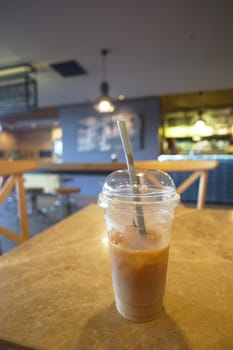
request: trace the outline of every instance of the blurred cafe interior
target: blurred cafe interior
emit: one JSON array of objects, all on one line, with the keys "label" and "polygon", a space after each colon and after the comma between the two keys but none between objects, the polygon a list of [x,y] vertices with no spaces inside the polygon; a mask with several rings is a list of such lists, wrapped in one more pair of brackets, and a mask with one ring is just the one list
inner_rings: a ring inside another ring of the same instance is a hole
[{"label": "blurred cafe interior", "polygon": [[[233,276],[232,272],[233,216],[233,0],[168,0],[144,1],[120,0],[8,1],[0,1],[0,316],[0,349],[62,350],[135,349],[152,350],[233,349]],[[117,124],[117,119],[124,119],[131,142],[137,175],[131,170],[130,182],[122,176],[127,166]],[[115,285],[122,303],[120,316],[115,308],[109,259],[117,259],[112,265],[116,272]],[[138,313],[137,323],[123,319],[125,309]],[[141,323],[141,311],[149,314],[156,308],[156,319]],[[98,197],[105,183],[105,200],[100,208]],[[106,184],[106,176],[120,169],[118,181],[112,175]],[[164,175],[158,170],[166,171],[171,177]],[[156,303],[147,300],[156,297]],[[105,225],[104,213],[109,222]]]},{"label": "blurred cafe interior", "polygon": [[[102,2],[106,16],[102,14],[103,7],[92,6],[95,15],[88,22],[88,31],[85,18],[90,18],[89,5],[83,5],[79,21],[71,10],[78,5],[68,6],[64,16],[59,4],[54,14],[51,0],[45,13],[39,4],[25,6],[24,11],[17,11],[18,3],[12,13],[12,4],[5,4],[1,12],[0,103],[0,160],[30,159],[37,161],[38,171],[24,175],[25,187],[41,187],[44,194],[52,194],[60,184],[81,189],[77,195],[80,205],[96,199],[105,175],[95,170],[91,173],[64,172],[64,164],[98,164],[123,163],[125,159],[116,125],[116,119],[123,116],[127,121],[136,161],[147,160],[218,159],[218,168],[210,172],[206,200],[210,204],[233,205],[233,188],[232,184],[233,168],[233,84],[231,35],[233,27],[227,3],[211,5],[211,10],[198,1],[189,9],[183,0],[179,8],[172,4],[159,2],[158,12],[151,4],[140,11],[141,5],[137,5],[129,27],[127,14],[130,9],[130,3],[123,10],[121,5]],[[193,203],[198,188],[193,185],[181,200]],[[117,17],[112,20],[112,5],[116,14],[125,19],[119,27]],[[107,104],[99,108],[101,100],[107,96]],[[180,181],[182,174],[175,174],[175,181]],[[43,27],[38,24],[43,17]],[[51,17],[56,18],[52,26]],[[178,17],[171,15],[175,11]]]},{"label": "blurred cafe interior", "polygon": [[[76,209],[96,201],[105,177],[112,167],[126,162],[116,125],[116,119],[122,117],[126,119],[136,161],[155,160],[163,161],[213,159],[218,160],[218,168],[209,172],[206,203],[212,205],[233,206],[233,72],[232,68],[233,52],[232,40],[233,28],[230,5],[227,1],[211,3],[211,8],[199,1],[188,4],[183,0],[178,7],[173,3],[159,1],[157,5],[151,3],[147,6],[139,4],[127,4],[101,1],[101,5],[84,3],[77,11],[78,4],[56,3],[50,0],[45,9],[38,3],[24,3],[22,9],[20,3],[5,3],[1,9],[0,18],[1,37],[0,48],[0,160],[35,160],[38,169],[24,173],[24,184],[29,198],[38,199],[40,211],[48,222],[53,222],[46,217],[51,207],[56,209],[59,201],[54,199],[57,188],[63,186],[77,189],[71,196],[77,203]],[[193,184],[182,197],[183,201],[192,204],[196,199],[197,185]],[[178,185],[184,175],[172,174]],[[108,99],[99,107],[103,98]]]}]

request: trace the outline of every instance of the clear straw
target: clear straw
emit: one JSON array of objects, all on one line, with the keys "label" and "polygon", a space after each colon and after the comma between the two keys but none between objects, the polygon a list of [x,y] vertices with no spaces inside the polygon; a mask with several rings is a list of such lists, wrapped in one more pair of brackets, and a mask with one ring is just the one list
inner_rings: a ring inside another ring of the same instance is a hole
[{"label": "clear straw", "polygon": [[[125,155],[127,164],[128,171],[129,175],[130,183],[132,187],[133,194],[135,194],[134,200],[136,201],[140,201],[140,196],[138,196],[140,193],[138,187],[139,183],[136,172],[134,164],[134,159],[130,140],[126,126],[126,122],[123,120],[117,120],[117,123]],[[139,228],[139,232],[142,234],[146,234],[146,231],[142,207],[138,204],[136,207],[136,215],[137,223]]]}]

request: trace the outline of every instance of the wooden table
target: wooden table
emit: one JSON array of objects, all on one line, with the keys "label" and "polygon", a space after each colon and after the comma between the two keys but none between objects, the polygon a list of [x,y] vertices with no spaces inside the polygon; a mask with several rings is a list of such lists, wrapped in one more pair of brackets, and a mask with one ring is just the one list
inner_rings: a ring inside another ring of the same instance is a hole
[{"label": "wooden table", "polygon": [[214,349],[233,350],[233,344],[233,234],[233,210],[215,210],[177,209],[173,229],[166,293],[164,300],[164,310],[157,321],[141,324],[133,323],[122,318],[115,309],[111,281],[107,247],[102,240],[106,235],[102,208],[92,205],[57,224],[0,258],[0,338],[6,339],[38,349],[56,350],[109,349],[166,349],[171,350],[182,349],[205,350]]}]

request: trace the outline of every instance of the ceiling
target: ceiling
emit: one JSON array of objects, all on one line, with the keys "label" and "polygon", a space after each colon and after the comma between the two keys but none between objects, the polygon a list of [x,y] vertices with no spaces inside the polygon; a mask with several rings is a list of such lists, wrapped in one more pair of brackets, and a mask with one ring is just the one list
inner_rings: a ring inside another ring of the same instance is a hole
[{"label": "ceiling", "polygon": [[[128,98],[168,94],[233,88],[233,47],[232,43],[233,33],[233,2],[229,0],[138,0],[117,0],[84,0],[43,0],[39,1],[23,0],[0,0],[0,66],[29,62],[37,68],[36,76],[38,83],[39,107],[73,104],[94,101],[99,95],[99,86],[102,79],[101,47],[110,49],[107,59],[107,79],[110,84],[110,96],[116,99],[121,94]],[[74,59],[86,70],[87,74],[64,78],[51,68],[50,64]]]}]

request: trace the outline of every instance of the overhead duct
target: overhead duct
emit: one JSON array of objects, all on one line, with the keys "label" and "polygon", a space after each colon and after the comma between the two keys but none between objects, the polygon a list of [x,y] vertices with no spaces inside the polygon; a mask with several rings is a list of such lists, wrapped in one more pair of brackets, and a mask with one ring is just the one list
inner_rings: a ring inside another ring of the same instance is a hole
[{"label": "overhead duct", "polygon": [[36,71],[32,65],[25,63],[26,64],[12,65],[13,66],[0,67],[0,115],[11,113],[23,112],[31,110],[38,107],[37,106],[38,95],[37,90],[37,81],[33,75]]}]

